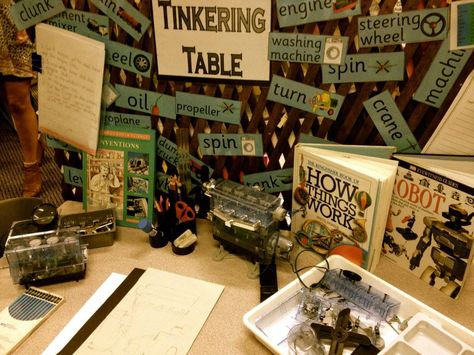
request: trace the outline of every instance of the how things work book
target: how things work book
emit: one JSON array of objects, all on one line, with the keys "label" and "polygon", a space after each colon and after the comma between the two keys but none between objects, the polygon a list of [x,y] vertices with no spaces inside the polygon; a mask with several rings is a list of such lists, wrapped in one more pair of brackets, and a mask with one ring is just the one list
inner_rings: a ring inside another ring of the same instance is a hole
[{"label": "how things work book", "polygon": [[156,143],[155,130],[134,128],[110,128],[106,126],[100,131],[98,149],[95,155],[87,154],[83,157],[83,201],[86,210],[94,210],[108,208],[115,208],[117,224],[135,228],[141,219],[146,219],[152,223],[155,179],[155,151]]},{"label": "how things work book", "polygon": [[295,147],[291,230],[299,244],[324,256],[334,254],[342,255],[368,270],[373,270],[378,262],[381,251],[383,236],[397,169],[397,162],[387,158],[378,158],[373,155],[380,155],[381,150],[386,152],[388,158],[394,147],[379,147],[319,144],[299,144]]},{"label": "how things work book", "polygon": [[474,223],[472,219],[474,215],[474,156],[411,155],[395,154],[393,158],[399,161],[398,173],[394,187],[390,211],[383,243],[383,253],[390,261],[413,274],[427,283],[453,298],[457,298],[468,276],[468,270],[472,262],[473,253]]}]

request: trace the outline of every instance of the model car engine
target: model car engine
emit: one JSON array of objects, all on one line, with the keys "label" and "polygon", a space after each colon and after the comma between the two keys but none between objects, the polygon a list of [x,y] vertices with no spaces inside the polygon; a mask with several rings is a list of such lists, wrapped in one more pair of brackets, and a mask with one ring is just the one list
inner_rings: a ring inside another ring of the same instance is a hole
[{"label": "model car engine", "polygon": [[245,185],[240,184],[230,180],[212,180],[206,184],[206,195],[210,197],[210,211],[208,217],[213,223],[213,237],[221,243],[226,249],[239,252],[249,256],[255,261],[266,264],[270,264],[274,256],[289,260],[290,253],[293,248],[293,243],[279,234],[279,223],[285,217],[286,212],[281,206],[280,198]]}]

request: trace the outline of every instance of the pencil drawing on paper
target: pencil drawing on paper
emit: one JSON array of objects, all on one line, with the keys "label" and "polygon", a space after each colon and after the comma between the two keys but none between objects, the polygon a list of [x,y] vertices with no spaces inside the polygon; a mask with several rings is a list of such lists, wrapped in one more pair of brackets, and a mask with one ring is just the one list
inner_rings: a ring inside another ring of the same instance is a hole
[{"label": "pencil drawing on paper", "polygon": [[[176,275],[153,269],[148,269],[122,300],[82,345],[77,353],[98,354],[108,353],[113,354],[186,354],[222,291],[222,286],[193,279],[189,279],[198,283],[198,287],[190,287],[189,281],[179,282],[181,278],[188,279],[180,275]],[[165,276],[161,277],[156,274]]]}]

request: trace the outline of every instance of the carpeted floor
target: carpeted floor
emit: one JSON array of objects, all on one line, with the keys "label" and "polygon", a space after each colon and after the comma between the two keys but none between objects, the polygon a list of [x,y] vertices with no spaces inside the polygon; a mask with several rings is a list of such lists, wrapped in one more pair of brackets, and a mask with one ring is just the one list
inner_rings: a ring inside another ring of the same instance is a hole
[{"label": "carpeted floor", "polygon": [[[22,157],[18,138],[14,129],[5,118],[0,116],[0,200],[16,197],[22,196]],[[58,166],[54,160],[54,149],[47,147],[42,166],[42,179],[43,183],[41,195],[40,196],[44,202],[49,202],[59,207],[63,202],[63,198],[61,194],[61,188],[62,174]]]}]

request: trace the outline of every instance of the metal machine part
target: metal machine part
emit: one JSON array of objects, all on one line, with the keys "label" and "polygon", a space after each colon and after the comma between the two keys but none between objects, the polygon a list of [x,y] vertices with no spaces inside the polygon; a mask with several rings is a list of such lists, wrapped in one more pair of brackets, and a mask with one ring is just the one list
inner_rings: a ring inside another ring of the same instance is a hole
[{"label": "metal machine part", "polygon": [[211,180],[203,186],[207,189],[205,194],[210,197],[210,209],[207,217],[213,222],[213,237],[226,249],[231,252],[236,252],[251,258],[253,262],[259,263],[260,291],[260,300],[263,301],[278,290],[276,271],[275,258],[279,257],[288,260],[293,249],[293,244],[290,240],[279,233],[279,222],[285,218],[286,212],[281,206],[281,199],[265,192],[228,180]]},{"label": "metal machine part", "polygon": [[293,242],[279,233],[279,222],[285,218],[286,212],[281,206],[281,199],[270,194],[255,189],[249,186],[243,185],[230,180],[212,180],[205,184],[206,195],[210,197],[210,210],[208,217],[213,223],[213,236],[227,249],[240,252],[250,256],[256,261],[269,263],[274,256],[289,260],[290,253],[293,248]]}]

